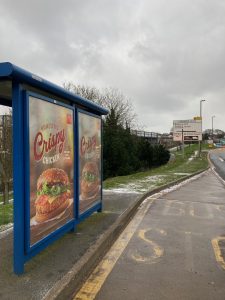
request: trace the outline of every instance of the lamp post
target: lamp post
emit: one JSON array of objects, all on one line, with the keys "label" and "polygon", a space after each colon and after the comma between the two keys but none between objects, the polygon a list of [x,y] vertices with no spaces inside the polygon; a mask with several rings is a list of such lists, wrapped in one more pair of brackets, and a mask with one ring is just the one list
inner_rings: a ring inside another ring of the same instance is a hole
[{"label": "lamp post", "polygon": [[212,141],[213,139],[213,121],[215,117],[215,115],[213,115],[212,118]]},{"label": "lamp post", "polygon": [[[200,111],[201,125],[201,135],[202,133],[202,102],[205,102],[207,100],[203,99],[201,100],[200,101]],[[201,154],[201,141],[199,141],[199,158]]]}]

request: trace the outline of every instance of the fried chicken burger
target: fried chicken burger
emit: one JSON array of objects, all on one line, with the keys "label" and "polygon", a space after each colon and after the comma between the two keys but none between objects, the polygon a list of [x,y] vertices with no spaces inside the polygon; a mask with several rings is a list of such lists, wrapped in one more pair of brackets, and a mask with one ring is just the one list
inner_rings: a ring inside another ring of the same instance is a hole
[{"label": "fried chicken burger", "polygon": [[98,193],[99,189],[99,173],[98,168],[96,163],[92,162],[87,162],[84,166],[82,172],[82,176],[80,185],[81,189],[81,197],[84,199],[90,198],[95,196]]},{"label": "fried chicken burger", "polygon": [[37,197],[35,203],[36,213],[35,218],[37,222],[42,222],[46,221],[55,217],[61,213],[67,208],[69,204],[69,200],[71,196],[70,184],[68,176],[64,170],[56,168],[51,168],[44,171],[39,177],[37,183]]}]

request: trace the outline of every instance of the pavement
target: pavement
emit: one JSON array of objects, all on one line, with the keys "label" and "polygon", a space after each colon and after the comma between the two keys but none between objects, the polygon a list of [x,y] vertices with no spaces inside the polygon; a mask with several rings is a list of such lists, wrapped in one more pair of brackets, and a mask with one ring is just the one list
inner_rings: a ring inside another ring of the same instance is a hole
[{"label": "pavement", "polygon": [[202,176],[167,193],[163,192],[153,195],[145,200],[132,220],[114,244],[75,297],[74,300],[88,299],[103,300],[137,300],[141,299],[150,300],[200,300],[225,299],[225,262],[224,258],[225,244],[225,186],[210,169]]},{"label": "pavement", "polygon": [[120,194],[115,195],[108,193],[104,195],[104,213],[96,213],[79,225],[75,233],[69,233],[54,243],[35,257],[25,265],[25,273],[20,276],[13,275],[13,247],[12,230],[8,230],[8,233],[2,233],[0,237],[0,299],[20,299],[24,300],[29,299],[42,299],[51,288],[62,279],[90,248],[109,227],[114,224],[120,215],[128,208],[132,205],[139,195],[137,194]]},{"label": "pavement", "polygon": [[[94,214],[78,225],[75,233],[68,233],[32,259],[25,266],[25,274],[18,276],[13,273],[13,245],[12,228],[0,234],[0,299],[36,300],[69,299],[74,292],[79,289],[84,279],[88,276],[135,214],[139,207],[146,197],[167,188],[175,185],[176,183],[172,183],[162,187],[158,188],[143,194],[133,193],[121,194],[119,193],[105,192],[103,198],[103,212]],[[180,179],[177,183],[182,181],[185,179]],[[191,176],[187,176],[186,179],[190,178]]]}]

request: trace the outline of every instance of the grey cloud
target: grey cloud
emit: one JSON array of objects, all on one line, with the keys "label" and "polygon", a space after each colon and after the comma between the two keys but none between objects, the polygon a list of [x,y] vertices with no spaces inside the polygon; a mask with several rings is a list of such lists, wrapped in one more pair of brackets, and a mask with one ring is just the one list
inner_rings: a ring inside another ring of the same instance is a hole
[{"label": "grey cloud", "polygon": [[198,112],[199,100],[203,97],[208,97],[208,102],[205,106],[205,115],[210,121],[210,114],[215,112],[218,116],[218,126],[225,128],[221,118],[222,111],[218,107],[225,109],[224,105],[225,49],[225,2],[221,0],[198,0],[194,1],[184,0],[148,0],[139,1],[135,0],[113,1],[93,0],[81,1],[74,0],[62,1],[25,1],[1,0],[0,15],[1,60],[9,60],[50,80],[55,81],[60,84],[65,80],[73,80],[77,83],[93,85],[100,87],[113,86],[118,88],[132,100],[141,120],[149,130],[153,128],[165,131],[170,128],[171,118],[179,119],[191,117]]}]

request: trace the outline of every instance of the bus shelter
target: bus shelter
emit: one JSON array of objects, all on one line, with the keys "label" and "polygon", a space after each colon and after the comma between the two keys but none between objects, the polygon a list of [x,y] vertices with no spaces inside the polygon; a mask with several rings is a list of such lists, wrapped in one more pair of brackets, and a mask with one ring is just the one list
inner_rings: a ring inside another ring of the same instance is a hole
[{"label": "bus shelter", "polygon": [[102,210],[102,116],[108,113],[107,109],[68,91],[36,75],[7,62],[8,63],[0,63],[0,105],[12,106],[13,126],[13,179],[14,211],[14,273],[19,274],[24,273],[24,264],[43,249],[69,231],[74,230],[77,224],[95,212]]}]

